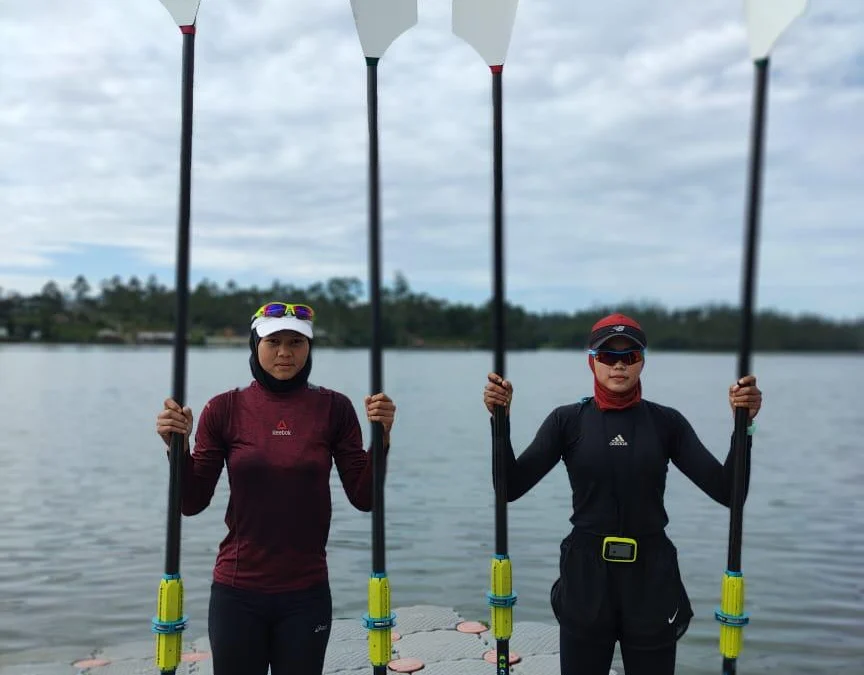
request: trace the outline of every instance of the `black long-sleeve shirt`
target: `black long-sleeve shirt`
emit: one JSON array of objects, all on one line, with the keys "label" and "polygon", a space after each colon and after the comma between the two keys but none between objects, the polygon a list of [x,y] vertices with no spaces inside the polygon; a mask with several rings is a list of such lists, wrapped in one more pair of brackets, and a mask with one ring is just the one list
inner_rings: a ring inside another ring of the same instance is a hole
[{"label": "black long-sleeve shirt", "polygon": [[[675,409],[644,400],[634,407],[619,411],[600,411],[593,400],[558,407],[549,414],[538,430],[533,440],[517,460],[509,438],[509,419],[507,430],[507,501],[514,501],[526,493],[561,460],[565,463],[572,491],[573,513],[570,520],[575,529],[601,535],[618,533],[630,536],[658,533],[665,528],[668,518],[664,505],[666,477],[670,460],[695,484],[718,503],[728,506],[732,495],[734,447],[730,447],[725,464],[721,464],[701,442],[687,420]],[[745,463],[745,495],[749,485],[751,441],[748,436]]]}]

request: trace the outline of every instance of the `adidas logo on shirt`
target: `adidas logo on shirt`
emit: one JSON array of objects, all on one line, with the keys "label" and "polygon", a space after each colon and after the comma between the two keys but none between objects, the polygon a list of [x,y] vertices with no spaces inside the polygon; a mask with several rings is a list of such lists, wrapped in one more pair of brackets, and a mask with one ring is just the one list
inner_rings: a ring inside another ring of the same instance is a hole
[{"label": "adidas logo on shirt", "polygon": [[609,446],[627,446],[628,444],[619,433],[617,436],[610,441]]}]

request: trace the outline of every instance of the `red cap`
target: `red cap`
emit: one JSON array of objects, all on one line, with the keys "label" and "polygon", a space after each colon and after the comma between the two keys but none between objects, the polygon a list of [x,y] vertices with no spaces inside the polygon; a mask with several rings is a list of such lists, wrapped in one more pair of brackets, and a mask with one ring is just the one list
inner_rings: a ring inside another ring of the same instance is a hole
[{"label": "red cap", "polygon": [[637,343],[642,349],[647,348],[647,338],[643,330],[637,321],[621,313],[616,313],[604,317],[594,324],[589,340],[589,349],[596,349],[609,339],[616,336],[623,336]]}]

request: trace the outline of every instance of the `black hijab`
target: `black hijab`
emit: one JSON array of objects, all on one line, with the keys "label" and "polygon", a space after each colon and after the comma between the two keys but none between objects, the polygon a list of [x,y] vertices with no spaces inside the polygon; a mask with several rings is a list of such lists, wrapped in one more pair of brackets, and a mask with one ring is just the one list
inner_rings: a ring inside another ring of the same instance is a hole
[{"label": "black hijab", "polygon": [[308,340],[310,350],[304,367],[293,377],[287,380],[282,380],[274,377],[265,371],[261,365],[257,353],[259,344],[262,339],[254,328],[250,335],[250,346],[251,352],[249,360],[252,374],[256,381],[267,390],[276,393],[287,393],[305,386],[310,375],[312,364],[312,339]]}]

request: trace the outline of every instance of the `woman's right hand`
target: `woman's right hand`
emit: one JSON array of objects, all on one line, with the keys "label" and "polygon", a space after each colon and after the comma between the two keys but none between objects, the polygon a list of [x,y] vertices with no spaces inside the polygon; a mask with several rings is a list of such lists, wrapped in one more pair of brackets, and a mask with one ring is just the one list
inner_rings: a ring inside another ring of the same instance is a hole
[{"label": "woman's right hand", "polygon": [[508,415],[513,393],[512,383],[504,379],[496,373],[488,373],[488,381],[485,386],[483,398],[485,405],[490,414],[494,412],[494,406],[499,405],[504,406]]},{"label": "woman's right hand", "polygon": [[156,430],[166,445],[170,445],[172,432],[182,434],[185,438],[185,446],[188,450],[189,444],[189,436],[191,433],[193,425],[193,415],[191,409],[188,407],[181,408],[172,398],[167,398],[164,403],[164,409],[158,414],[157,419]]}]

